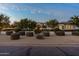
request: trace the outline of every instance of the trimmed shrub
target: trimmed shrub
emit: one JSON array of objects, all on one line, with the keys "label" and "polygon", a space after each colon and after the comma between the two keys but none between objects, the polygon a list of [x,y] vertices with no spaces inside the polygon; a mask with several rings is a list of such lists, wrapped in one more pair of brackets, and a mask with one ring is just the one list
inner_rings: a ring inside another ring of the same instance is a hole
[{"label": "trimmed shrub", "polygon": [[59,36],[64,36],[65,34],[65,32],[63,31],[55,31],[55,34]]},{"label": "trimmed shrub", "polygon": [[79,36],[79,31],[72,31],[72,35],[76,35]]},{"label": "trimmed shrub", "polygon": [[48,29],[44,29],[41,31],[51,31]]},{"label": "trimmed shrub", "polygon": [[37,29],[34,30],[35,34],[38,34],[42,32],[41,30]]},{"label": "trimmed shrub", "polygon": [[6,31],[6,35],[11,35],[13,32],[14,31]]},{"label": "trimmed shrub", "polygon": [[43,35],[46,36],[50,36],[50,35],[49,31],[43,31]]},{"label": "trimmed shrub", "polygon": [[20,37],[19,33],[14,33],[12,34],[11,35],[11,40],[16,40],[20,39]]},{"label": "trimmed shrub", "polygon": [[33,31],[33,29],[29,29],[26,31]]},{"label": "trimmed shrub", "polygon": [[0,28],[0,32],[2,30],[1,26]]},{"label": "trimmed shrub", "polygon": [[18,33],[23,36],[25,35],[25,31],[19,31]]},{"label": "trimmed shrub", "polygon": [[44,39],[44,36],[41,34],[37,34],[36,37],[36,39]]},{"label": "trimmed shrub", "polygon": [[15,28],[14,31],[17,32],[21,31],[21,28]]},{"label": "trimmed shrub", "polygon": [[23,31],[33,31],[33,29],[24,28],[24,29],[21,30]]},{"label": "trimmed shrub", "polygon": [[0,26],[0,33],[1,35],[2,28]]},{"label": "trimmed shrub", "polygon": [[30,31],[26,33],[26,37],[27,36],[31,37],[34,36],[33,32],[30,32]]},{"label": "trimmed shrub", "polygon": [[60,29],[59,28],[55,28],[54,31],[60,31]]}]

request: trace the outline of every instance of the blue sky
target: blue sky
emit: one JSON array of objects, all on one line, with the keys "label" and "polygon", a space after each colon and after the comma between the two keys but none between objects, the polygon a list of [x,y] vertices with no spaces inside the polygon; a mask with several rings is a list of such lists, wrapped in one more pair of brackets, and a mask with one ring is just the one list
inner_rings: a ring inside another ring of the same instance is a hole
[{"label": "blue sky", "polygon": [[66,21],[70,20],[70,17],[75,15],[79,16],[79,4],[75,3],[69,3],[71,4],[67,3],[61,3],[63,4],[59,3],[60,4],[56,3],[34,3],[36,4],[32,3],[21,3],[11,4],[13,3],[9,4],[8,3],[6,4],[2,4],[4,3],[0,4],[0,13],[2,13],[9,16],[11,21],[11,22],[16,21],[18,21],[23,18],[28,18],[32,20],[38,21],[39,22],[43,22],[47,21],[51,19],[56,19],[61,22],[62,21]]}]

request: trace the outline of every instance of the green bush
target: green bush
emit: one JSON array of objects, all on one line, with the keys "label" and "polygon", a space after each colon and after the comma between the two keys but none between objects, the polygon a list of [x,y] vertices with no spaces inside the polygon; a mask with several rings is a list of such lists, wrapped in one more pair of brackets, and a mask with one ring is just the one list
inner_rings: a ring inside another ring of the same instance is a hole
[{"label": "green bush", "polygon": [[0,33],[1,35],[2,28],[0,26]]},{"label": "green bush", "polygon": [[55,31],[55,34],[59,36],[64,36],[65,34],[65,32],[63,31]]},{"label": "green bush", "polygon": [[33,29],[29,28],[31,29],[26,30],[29,31],[33,31]]},{"label": "green bush", "polygon": [[79,36],[79,31],[72,31],[72,35],[74,35]]},{"label": "green bush", "polygon": [[54,31],[60,31],[60,29],[59,28],[55,28]]},{"label": "green bush", "polygon": [[48,29],[44,29],[41,31],[51,31]]},{"label": "green bush", "polygon": [[46,36],[50,36],[50,35],[49,31],[43,31],[43,35]]},{"label": "green bush", "polygon": [[23,36],[25,35],[25,31],[19,31],[18,33]]},{"label": "green bush", "polygon": [[21,28],[15,28],[14,31],[17,32],[21,31]]},{"label": "green bush", "polygon": [[27,36],[31,37],[34,36],[33,32],[30,32],[30,31],[26,33],[26,37]]},{"label": "green bush", "polygon": [[1,26],[0,28],[0,32],[2,30]]},{"label": "green bush", "polygon": [[79,29],[76,30],[79,32]]},{"label": "green bush", "polygon": [[6,35],[11,35],[13,32],[14,31],[6,31]]},{"label": "green bush", "polygon": [[18,33],[14,33],[12,34],[11,35],[11,40],[16,40],[20,39],[20,35]]},{"label": "green bush", "polygon": [[41,34],[37,34],[36,37],[36,39],[42,39],[40,40],[44,39],[44,36]]},{"label": "green bush", "polygon": [[35,34],[38,34],[42,32],[42,30],[38,29],[36,29],[34,30]]}]

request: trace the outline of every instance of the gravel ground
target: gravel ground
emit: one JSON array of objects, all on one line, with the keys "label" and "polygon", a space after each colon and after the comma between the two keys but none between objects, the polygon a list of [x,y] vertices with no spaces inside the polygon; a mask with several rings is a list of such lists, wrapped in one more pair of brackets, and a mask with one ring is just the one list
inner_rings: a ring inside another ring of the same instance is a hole
[{"label": "gravel ground", "polygon": [[75,46],[79,46],[79,36],[73,36],[72,37],[71,32],[66,32],[65,34],[67,35],[63,36],[56,36],[54,32],[52,32],[50,33],[50,37],[45,37],[45,39],[44,40],[40,40],[36,39],[35,35],[34,37],[20,36],[20,39],[18,40],[10,40],[10,36],[5,35],[5,32],[1,32],[3,33],[0,35],[0,46],[73,46],[71,47]]},{"label": "gravel ground", "polygon": [[5,35],[5,32],[2,32],[0,36],[0,56],[79,56],[79,36],[73,36],[72,37],[71,32],[66,32],[65,34],[67,35],[63,36],[56,36],[54,32],[50,32],[50,37],[45,37],[45,39],[43,40],[39,40],[34,37],[36,36],[33,37],[21,36],[22,37],[18,40],[10,40],[10,36]]}]

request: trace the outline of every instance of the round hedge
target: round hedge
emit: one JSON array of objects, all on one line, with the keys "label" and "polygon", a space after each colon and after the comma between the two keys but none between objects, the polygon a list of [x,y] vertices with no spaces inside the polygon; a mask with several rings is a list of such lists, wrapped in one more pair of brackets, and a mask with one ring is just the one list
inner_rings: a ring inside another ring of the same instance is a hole
[{"label": "round hedge", "polygon": [[59,36],[64,36],[65,34],[65,32],[63,31],[55,31],[55,34]]},{"label": "round hedge", "polygon": [[17,32],[21,31],[21,28],[15,28],[14,31]]},{"label": "round hedge", "polygon": [[72,31],[72,35],[74,35],[79,36],[79,31]]},{"label": "round hedge", "polygon": [[33,32],[30,32],[30,31],[26,33],[26,37],[27,36],[31,37],[34,36]]},{"label": "round hedge", "polygon": [[13,32],[14,31],[6,31],[6,35],[11,35]]},{"label": "round hedge", "polygon": [[47,31],[43,31],[43,35],[46,36],[50,36],[50,33]]},{"label": "round hedge", "polygon": [[44,39],[44,36],[41,34],[37,34],[36,37],[36,39]]},{"label": "round hedge", "polygon": [[23,36],[25,35],[25,31],[19,31],[19,34]]},{"label": "round hedge", "polygon": [[11,40],[16,40],[20,39],[20,37],[19,33],[14,33],[12,34],[11,35]]}]

